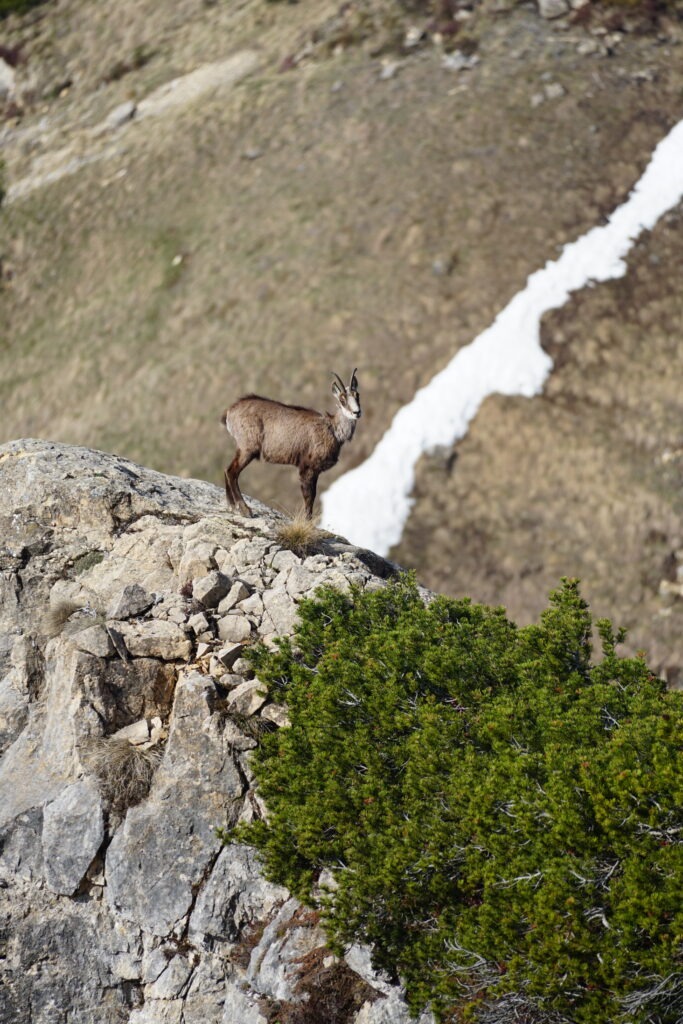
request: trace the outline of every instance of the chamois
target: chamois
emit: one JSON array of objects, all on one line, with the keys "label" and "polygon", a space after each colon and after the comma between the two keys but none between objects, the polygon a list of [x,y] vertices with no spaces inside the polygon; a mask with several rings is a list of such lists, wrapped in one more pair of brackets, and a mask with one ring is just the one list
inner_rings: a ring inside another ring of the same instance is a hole
[{"label": "chamois", "polygon": [[311,519],[319,474],[337,464],[342,445],[352,439],[361,409],[355,368],[347,387],[335,372],[332,392],[338,405],[334,414],[318,412],[312,409],[286,404],[251,394],[238,399],[222,416],[221,421],[236,442],[236,454],[224,474],[227,505],[238,508],[245,517],[251,515],[239,487],[238,480],[240,473],[252,460],[261,458],[268,463],[295,465],[298,469],[306,516]]}]

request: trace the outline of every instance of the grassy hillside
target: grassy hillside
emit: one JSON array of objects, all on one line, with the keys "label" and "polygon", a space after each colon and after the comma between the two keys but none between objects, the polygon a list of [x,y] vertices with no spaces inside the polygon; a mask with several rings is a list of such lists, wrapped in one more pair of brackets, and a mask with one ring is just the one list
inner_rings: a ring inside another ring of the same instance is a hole
[{"label": "grassy hillside", "polygon": [[[479,60],[468,71],[447,70],[425,9],[408,10],[387,1],[345,7],[317,0],[306,3],[126,4],[107,10],[93,0],[69,0],[5,20],[7,44],[19,48],[17,98],[7,105],[2,137],[9,197],[2,210],[0,317],[0,439],[34,434],[104,448],[167,471],[219,479],[231,448],[217,421],[224,406],[248,390],[321,408],[329,404],[329,370],[345,374],[358,365],[365,415],[356,437],[327,481],[367,456],[400,406],[491,320],[531,273],[625,198],[661,135],[681,116],[680,24],[670,15],[644,34],[635,15],[601,7],[561,21],[545,21],[529,5],[477,4],[444,45]],[[677,549],[678,464],[654,462],[607,412],[623,377],[617,370],[600,376],[600,400],[583,400],[593,363],[583,372],[589,338],[618,366],[629,365],[629,419],[643,423],[652,453],[673,443],[682,400],[667,391],[666,412],[653,424],[648,412],[663,380],[680,378],[681,348],[671,342],[677,315],[678,254],[672,238],[670,255],[644,264],[661,337],[652,360],[630,295],[631,281],[578,301],[547,324],[548,346],[568,353],[546,398],[535,403],[494,402],[496,430],[482,417],[458,451],[426,461],[420,473],[417,508],[399,556],[429,581],[455,594],[467,588],[476,599],[504,600],[523,621],[535,615],[551,583],[563,572],[585,576],[598,611],[622,621],[644,597],[632,579],[647,579],[649,606],[656,612],[659,564]],[[164,83],[248,48],[257,54],[257,69],[234,85],[210,90],[165,114],[103,128],[109,113],[125,101],[142,102]],[[257,464],[245,472],[244,489],[292,510],[300,501],[293,471]],[[604,554],[622,521],[621,501],[634,523],[624,587],[594,591],[605,577]],[[678,665],[679,604],[667,611],[660,658]],[[37,188],[38,175],[80,162],[78,170]],[[581,455],[569,463],[559,458],[569,436],[580,439]],[[428,27],[423,44],[404,48],[405,31]],[[572,407],[560,393],[573,365]],[[539,492],[537,450],[550,465]],[[638,408],[634,388],[644,387],[649,409]],[[660,620],[641,642],[659,643]],[[595,317],[613,324],[599,335]],[[651,525],[660,540],[645,543]]]}]

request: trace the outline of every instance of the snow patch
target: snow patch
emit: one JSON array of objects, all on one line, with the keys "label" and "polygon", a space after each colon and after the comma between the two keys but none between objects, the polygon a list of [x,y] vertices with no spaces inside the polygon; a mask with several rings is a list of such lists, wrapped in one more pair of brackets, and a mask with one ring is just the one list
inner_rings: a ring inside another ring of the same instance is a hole
[{"label": "snow patch", "polygon": [[399,542],[412,507],[416,464],[421,455],[462,438],[483,400],[493,393],[531,397],[540,392],[552,368],[552,361],[540,346],[540,321],[545,312],[563,306],[572,292],[591,284],[624,276],[627,266],[624,259],[643,230],[652,229],[661,216],[683,199],[683,120],[658,144],[645,171],[627,200],[612,213],[605,225],[596,227],[563,248],[561,256],[530,275],[524,289],[516,294],[491,325],[454,356],[450,363],[398,411],[386,432],[366,462],[336,480],[322,497],[322,526],[347,537],[353,543],[385,555]]}]

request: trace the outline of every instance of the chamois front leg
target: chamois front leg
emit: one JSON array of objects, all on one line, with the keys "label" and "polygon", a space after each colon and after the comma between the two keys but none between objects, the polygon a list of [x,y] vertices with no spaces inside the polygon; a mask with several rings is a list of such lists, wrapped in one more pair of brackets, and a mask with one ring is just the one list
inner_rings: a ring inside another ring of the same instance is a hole
[{"label": "chamois front leg", "polygon": [[303,497],[306,516],[310,519],[313,514],[313,508],[316,496],[317,486],[317,482],[319,473],[308,467],[302,467],[299,471],[301,489]]}]

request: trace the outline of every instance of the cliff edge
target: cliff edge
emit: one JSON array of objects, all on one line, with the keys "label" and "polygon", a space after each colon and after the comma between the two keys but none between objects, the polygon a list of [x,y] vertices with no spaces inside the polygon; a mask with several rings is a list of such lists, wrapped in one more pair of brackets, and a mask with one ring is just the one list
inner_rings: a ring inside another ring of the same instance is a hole
[{"label": "cliff edge", "polygon": [[162,475],[110,454],[37,440],[21,440],[0,447],[0,916],[5,952],[0,968],[0,1020],[19,1023],[190,1024],[408,1024],[402,990],[371,970],[369,951],[356,946],[340,959],[329,951],[317,914],[262,877],[255,853],[246,846],[222,846],[215,831],[262,813],[250,770],[250,756],[261,730],[287,726],[286,708],[268,702],[243,655],[245,645],[292,632],[298,602],[321,585],[379,587],[396,567],[335,537],[322,538],[317,552],[302,559],[276,542],[280,515],[251,500],[252,520],[228,512],[222,491],[208,483]]}]

